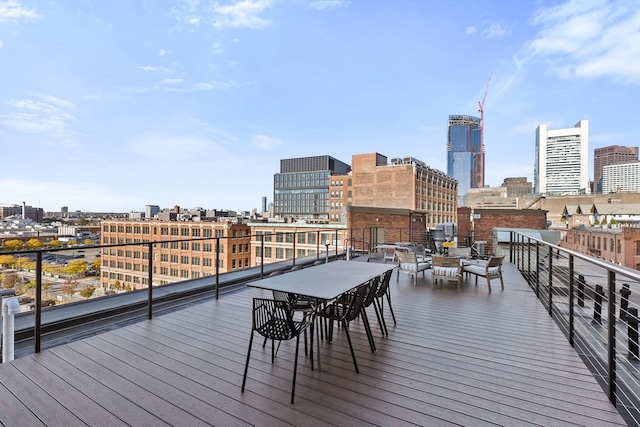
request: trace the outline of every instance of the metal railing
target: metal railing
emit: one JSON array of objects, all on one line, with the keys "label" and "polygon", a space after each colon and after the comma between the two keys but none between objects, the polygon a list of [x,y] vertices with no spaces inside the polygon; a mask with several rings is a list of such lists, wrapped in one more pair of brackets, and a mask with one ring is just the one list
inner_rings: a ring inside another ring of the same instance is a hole
[{"label": "metal railing", "polygon": [[[331,231],[331,239],[324,235],[321,239],[321,234],[327,235],[329,231],[321,229],[311,231],[316,237],[314,242],[315,252],[312,256],[298,257],[296,249],[297,235],[301,233],[308,234],[310,230],[283,232],[283,241],[265,241],[266,235],[262,234],[258,235],[230,237],[212,237],[156,240],[146,242],[90,245],[75,245],[71,247],[30,249],[7,251],[0,251],[0,255],[13,255],[19,257],[27,255],[35,256],[35,281],[33,311],[33,352],[40,352],[42,348],[42,326],[44,265],[43,256],[47,254],[58,254],[70,251],[96,249],[102,254],[112,248],[138,248],[144,254],[140,260],[145,266],[145,270],[139,274],[146,273],[146,288],[135,291],[139,294],[146,291],[146,318],[152,319],[154,311],[154,291],[163,285],[159,283],[157,270],[154,266],[163,262],[155,260],[154,254],[163,243],[197,242],[208,241],[214,244],[211,256],[215,258],[212,275],[199,278],[198,282],[206,281],[208,285],[201,287],[201,292],[213,292],[215,299],[219,298],[222,277],[239,274],[241,277],[231,280],[225,280],[227,285],[261,278],[275,270],[286,269],[296,265],[312,264],[320,260],[325,261],[346,256],[348,247],[352,256],[370,253],[372,247],[380,242],[375,240],[375,234],[372,227],[354,230],[342,229]],[[248,238],[254,243],[258,242],[260,250],[253,266],[220,273],[221,243]],[[265,265],[265,244],[280,246],[291,245],[291,257]],[[393,235],[401,240],[411,238],[410,230],[398,228],[393,230]],[[169,284],[188,283],[191,279],[175,277],[175,281]],[[136,303],[130,310],[140,310],[140,303]],[[48,307],[44,310],[56,310],[62,307]],[[101,277],[101,282],[104,286],[105,277]],[[104,267],[106,271],[111,268]],[[176,253],[181,251],[177,248]]]},{"label": "metal railing", "polygon": [[640,272],[553,245],[519,232],[511,231],[509,251],[510,261],[516,265],[549,314],[555,321],[620,413],[630,425],[640,425],[640,360],[638,334],[640,295]]}]

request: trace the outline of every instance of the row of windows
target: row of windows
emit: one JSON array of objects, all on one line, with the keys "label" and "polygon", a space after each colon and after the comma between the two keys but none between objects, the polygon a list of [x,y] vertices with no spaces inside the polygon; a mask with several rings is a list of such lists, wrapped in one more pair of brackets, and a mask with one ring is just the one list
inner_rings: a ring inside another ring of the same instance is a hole
[{"label": "row of windows", "polygon": [[[279,260],[292,259],[293,257],[293,248],[280,248],[264,247],[264,259],[271,259],[275,254],[275,259]],[[315,255],[318,251],[311,249],[296,249],[296,258],[302,258],[308,256]],[[258,247],[256,250],[256,262],[259,263],[259,261],[263,256],[262,248]]]},{"label": "row of windows", "polygon": [[[263,237],[264,242],[273,242],[273,234],[275,234],[275,242],[282,243],[293,243],[295,235],[296,244],[310,244],[312,245],[317,244],[318,238],[318,232],[277,232],[273,233],[270,231],[262,231],[258,230],[256,233],[256,239],[259,243]],[[341,233],[334,233],[321,232],[319,234],[321,245],[334,240],[337,238],[339,242],[341,238]]]},{"label": "row of windows", "polygon": [[[223,229],[200,228],[180,227],[160,227],[160,234],[168,236],[194,237],[213,238],[213,237],[220,238],[225,237]],[[150,226],[122,225],[103,225],[103,232],[135,234],[150,234]],[[248,228],[244,230],[232,230],[232,237],[249,237],[251,232]],[[159,227],[153,227],[154,234],[158,234],[157,229]]]}]

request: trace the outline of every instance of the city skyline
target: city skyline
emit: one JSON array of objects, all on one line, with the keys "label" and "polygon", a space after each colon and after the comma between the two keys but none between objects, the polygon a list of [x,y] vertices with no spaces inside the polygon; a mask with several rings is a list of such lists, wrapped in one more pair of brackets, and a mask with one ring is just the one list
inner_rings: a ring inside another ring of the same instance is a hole
[{"label": "city skyline", "polygon": [[640,138],[640,8],[637,2],[577,1],[503,2],[363,2],[341,1],[278,2],[265,0],[233,2],[56,2],[0,0],[0,204],[25,204],[54,212],[67,205],[71,211],[122,212],[143,210],[145,205],[194,207],[201,206],[240,211],[261,207],[262,196],[273,202],[273,181],[281,159],[327,154],[350,165],[353,154],[377,152],[390,158],[412,156],[441,171],[447,171],[447,118],[451,115],[479,116],[478,107],[491,74],[485,105],[485,185],[498,186],[505,178],[525,176],[533,182],[536,127],[568,128],[578,120],[589,120],[589,178],[593,179],[593,150],[609,145],[636,146]]}]

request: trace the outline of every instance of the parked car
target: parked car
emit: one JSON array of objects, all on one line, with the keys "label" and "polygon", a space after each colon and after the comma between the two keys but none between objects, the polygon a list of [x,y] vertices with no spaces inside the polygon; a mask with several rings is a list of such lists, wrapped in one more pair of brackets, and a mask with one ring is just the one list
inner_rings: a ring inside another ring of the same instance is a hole
[{"label": "parked car", "polygon": [[[45,307],[54,306],[55,304],[55,300],[49,299],[45,300],[42,300],[41,303],[41,307]],[[31,303],[30,305],[29,303],[29,309],[32,311],[36,310],[35,309],[35,303]]]},{"label": "parked car", "polygon": [[32,303],[34,302],[34,298],[31,297],[26,295],[17,296],[19,304],[27,304]]}]

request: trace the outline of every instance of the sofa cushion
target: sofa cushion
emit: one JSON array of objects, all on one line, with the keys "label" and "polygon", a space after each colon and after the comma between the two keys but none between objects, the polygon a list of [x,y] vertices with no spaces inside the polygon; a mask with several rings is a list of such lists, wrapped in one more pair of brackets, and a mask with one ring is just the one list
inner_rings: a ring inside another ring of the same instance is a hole
[{"label": "sofa cushion", "polygon": [[457,276],[459,272],[459,268],[457,267],[440,267],[436,266],[434,267],[433,268],[433,273],[438,276]]},{"label": "sofa cushion", "polygon": [[400,263],[400,268],[401,270],[410,271],[416,271],[416,267],[417,267],[417,271],[422,271],[427,269],[430,267],[430,263]]}]

